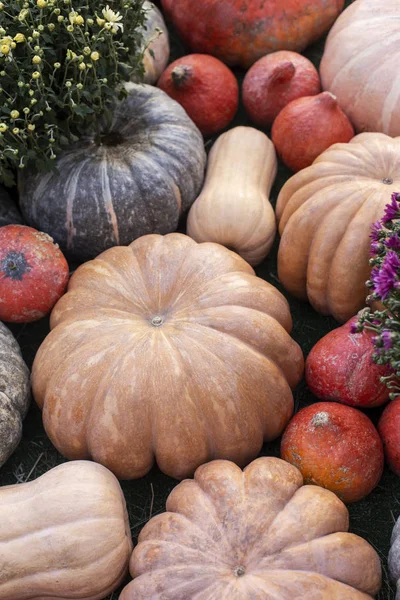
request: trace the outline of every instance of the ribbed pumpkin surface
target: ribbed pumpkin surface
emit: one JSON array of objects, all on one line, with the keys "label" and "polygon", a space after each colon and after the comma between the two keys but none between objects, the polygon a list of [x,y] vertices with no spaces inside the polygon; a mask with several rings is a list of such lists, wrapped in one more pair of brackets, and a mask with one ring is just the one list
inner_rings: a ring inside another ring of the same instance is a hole
[{"label": "ribbed pumpkin surface", "polygon": [[377,131],[393,136],[400,136],[400,80],[398,69],[400,54],[400,35],[399,26],[400,0],[358,0],[350,5],[337,20],[328,36],[320,68],[322,86],[337,96],[340,106],[346,113],[358,131]]},{"label": "ribbed pumpkin surface", "polygon": [[353,316],[364,304],[368,291],[365,285],[370,273],[369,259],[371,224],[383,216],[385,205],[390,202],[392,192],[400,192],[400,138],[393,139],[383,134],[375,133],[365,133],[357,136],[347,144],[335,144],[319,156],[310,167],[302,170],[286,182],[279,195],[276,210],[281,238],[278,256],[278,273],[281,282],[290,293],[302,299],[308,299],[314,308],[323,314],[332,315],[339,321],[344,322]]},{"label": "ribbed pumpkin surface", "polygon": [[130,571],[134,579],[121,594],[120,600],[368,600],[379,591],[381,574],[379,557],[368,543],[356,535],[348,533],[349,519],[346,507],[332,492],[316,486],[302,486],[302,476],[296,468],[277,458],[263,457],[254,461],[243,472],[235,465],[227,461],[214,461],[196,470],[195,479],[182,482],[171,492],[166,505],[167,512],[156,516],[143,528],[130,562]]},{"label": "ribbed pumpkin surface", "polygon": [[67,294],[56,304],[51,317],[52,330],[39,349],[34,362],[32,380],[34,395],[43,412],[44,426],[54,445],[68,458],[92,458],[108,467],[121,478],[140,477],[149,471],[155,458],[162,471],[178,479],[193,473],[196,467],[213,458],[230,458],[243,465],[256,456],[265,440],[275,439],[282,432],[293,411],[292,388],[302,376],[303,360],[301,349],[290,337],[291,319],[287,302],[273,286],[255,276],[252,268],[236,254],[214,243],[199,244],[181,233],[166,236],[145,236],[126,247],[113,248],[78,268],[71,278]]}]

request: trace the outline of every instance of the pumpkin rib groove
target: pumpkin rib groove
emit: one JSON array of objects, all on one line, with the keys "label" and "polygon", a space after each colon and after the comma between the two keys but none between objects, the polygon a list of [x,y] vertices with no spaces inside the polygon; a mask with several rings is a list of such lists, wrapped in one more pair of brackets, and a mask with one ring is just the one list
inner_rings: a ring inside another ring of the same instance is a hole
[{"label": "pumpkin rib groove", "polygon": [[[280,584],[284,581],[287,582],[288,577],[306,575],[315,575],[320,579],[322,584],[327,580],[334,583],[337,586],[343,587],[339,591],[340,595],[330,595],[337,590],[329,589],[330,597],[329,595],[330,600],[342,600],[344,592],[348,592],[350,595],[346,597],[346,600],[372,600],[372,597],[360,590],[353,588],[349,585],[340,581],[333,579],[312,571],[300,570],[278,569],[267,571],[263,578],[259,574],[255,576],[265,581],[276,575]],[[306,600],[310,597],[309,595],[312,588],[311,590],[307,590],[306,595],[298,596],[295,600]],[[285,574],[284,579],[282,576],[283,572]],[[320,586],[318,589],[321,590]]]},{"label": "pumpkin rib groove", "polygon": [[[323,255],[325,259],[327,253],[321,249],[321,241],[319,238],[324,230],[330,229],[329,224],[331,220],[335,220],[335,216],[334,212],[339,213],[350,205],[349,217],[351,222],[357,215],[363,206],[363,199],[359,200],[359,205],[352,199],[360,197],[358,190],[337,204],[331,211],[327,212],[324,218],[322,219],[314,233],[310,248],[309,254],[307,259],[308,263],[307,270],[307,295],[311,298],[315,292],[315,285],[314,288],[314,293],[311,289],[310,278],[311,265],[315,270],[313,258],[316,256],[316,260]],[[330,260],[329,264],[330,266],[328,272],[325,272],[326,278],[323,284],[319,289],[317,294],[319,299],[317,303],[321,306],[329,307],[329,292],[332,267],[338,252],[340,246],[349,228],[349,222],[345,222],[345,227],[341,232],[341,241],[333,246],[333,254],[329,256]],[[352,214],[352,205],[354,202],[354,213]],[[337,235],[338,231],[335,229],[334,234]],[[313,278],[315,281],[315,272]]]},{"label": "pumpkin rib groove", "polygon": [[[263,358],[265,358],[276,366],[286,380],[290,380],[290,373],[286,373],[284,368],[278,363],[274,359],[270,354],[266,354],[249,342],[247,342],[243,339],[235,336],[229,332],[221,330],[215,325],[203,325],[202,323],[196,322],[196,326],[202,327],[216,331],[220,334],[227,336],[234,339],[236,343],[238,343],[242,346],[244,346],[255,353]],[[268,313],[264,313],[255,309],[250,308],[246,307],[246,311],[253,311],[269,318],[275,321],[274,317],[271,317]],[[290,336],[284,328],[279,324],[278,324],[281,329],[283,334],[286,335],[291,340]],[[233,305],[224,305],[224,308],[231,308]],[[293,384],[295,388],[298,382]],[[286,338],[285,343],[289,342]],[[201,309],[199,312],[202,313]]]},{"label": "pumpkin rib groove", "polygon": [[[335,250],[334,254],[330,263],[329,273],[327,281],[326,293],[327,305],[332,314],[333,309],[329,302],[329,298],[331,295],[331,290],[336,288],[335,282],[332,277],[332,272],[335,266],[335,263],[338,255],[346,241],[346,238],[349,233],[352,224],[357,217],[358,214],[363,210],[370,199],[376,194],[376,190],[370,190],[355,214],[353,215],[348,223],[341,240]],[[365,290],[365,296],[367,296],[367,287]],[[369,231],[368,233],[368,239],[369,237]]]},{"label": "pumpkin rib groove", "polygon": [[103,159],[100,164],[100,177],[102,192],[101,196],[103,200],[106,211],[109,215],[110,220],[110,224],[112,228],[115,241],[116,245],[120,245],[120,238],[117,217],[113,206],[110,183],[110,179],[107,172],[108,162],[108,157],[106,152],[104,152]]},{"label": "pumpkin rib groove", "polygon": [[[271,359],[266,356],[264,356],[259,351],[253,350],[258,359],[265,359],[265,361],[272,370],[276,370],[281,376],[283,387],[287,387],[289,394],[293,398],[290,386],[286,380],[283,370]],[[256,415],[258,422],[263,433],[263,438],[259,447],[260,451],[264,441],[269,441],[266,439],[273,439],[268,435],[266,435],[266,426],[260,413],[259,406],[254,407],[259,410],[253,410],[253,415]],[[223,360],[216,354],[207,348],[206,352],[218,360],[221,364],[225,364]],[[203,350],[205,346],[194,341],[192,336],[189,335],[189,332],[185,331],[186,335],[191,338],[193,344],[197,344]],[[242,345],[246,346],[251,353],[252,348],[244,342]],[[220,458],[214,451],[213,459]],[[196,323],[196,327],[202,327],[199,323]],[[214,439],[209,434],[209,439]],[[226,337],[232,337],[228,333]],[[215,332],[222,333],[217,330],[214,330]],[[248,408],[245,412],[249,413]],[[193,332],[193,326],[190,331]],[[206,327],[203,327],[205,329],[210,329]],[[235,341],[240,341],[235,338]]]}]

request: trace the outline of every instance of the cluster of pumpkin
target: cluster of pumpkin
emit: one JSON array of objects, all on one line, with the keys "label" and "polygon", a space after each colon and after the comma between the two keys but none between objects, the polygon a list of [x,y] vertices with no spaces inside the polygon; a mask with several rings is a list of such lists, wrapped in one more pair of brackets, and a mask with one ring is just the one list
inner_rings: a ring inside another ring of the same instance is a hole
[{"label": "cluster of pumpkin", "polygon": [[[328,334],[313,348],[306,361],[306,382],[320,401],[294,414],[293,390],[304,374],[303,352],[290,335],[292,324],[288,303],[278,290],[257,276],[252,268],[268,256],[279,224],[278,278],[289,292],[342,323],[351,319],[365,303],[370,225],[382,215],[391,187],[400,192],[400,144],[393,115],[399,95],[380,88],[369,101],[360,75],[370,76],[360,49],[371,34],[365,23],[375,18],[380,0],[357,0],[338,18],[329,35],[321,67],[322,87],[315,67],[298,53],[333,25],[345,2],[293,1],[293,23],[284,9],[261,2],[202,0],[161,0],[165,12],[189,47],[204,54],[193,54],[167,66],[169,52],[167,31],[159,9],[150,5],[149,32],[162,28],[146,55],[146,84],[129,83],[127,99],[115,109],[113,124],[103,135],[82,140],[57,159],[57,172],[21,174],[18,199],[27,227],[7,195],[0,196],[0,319],[7,322],[33,322],[50,312],[50,332],[35,356],[31,377],[12,333],[0,322],[0,465],[6,461],[19,442],[31,392],[43,413],[43,425],[55,448],[72,462],[62,464],[31,483],[0,488],[1,600],[27,600],[45,596],[99,600],[120,586],[129,567],[133,580],[122,592],[120,600],[207,600],[279,597],[367,600],[379,592],[382,570],[377,554],[367,542],[350,532],[346,504],[364,498],[378,483],[383,471],[384,449],[390,466],[400,475],[399,409],[395,401],[386,407],[377,430],[360,408],[382,405],[389,395],[380,378],[384,371],[371,363],[372,347],[369,332],[351,333],[349,322]],[[166,512],[149,520],[134,551],[124,497],[117,479],[135,479],[148,473],[155,461],[165,474],[184,480],[169,495]],[[226,64],[249,67],[243,85],[243,103],[254,125],[272,128],[272,139],[254,127],[236,127],[219,136],[206,160],[203,136],[218,132],[231,123],[238,106],[238,83]],[[276,152],[295,173],[280,190],[275,213],[268,199],[277,169]],[[395,14],[400,2],[392,0],[375,37],[395,36]],[[282,435],[281,458],[256,458],[264,442]],[[394,530],[390,565],[395,579],[400,573],[400,523]],[[176,233],[180,216],[188,210],[187,235]],[[344,83],[359,72],[356,100]],[[82,263],[71,276],[63,251],[68,258]],[[268,38],[263,22],[274,23]],[[288,50],[278,51],[282,37]],[[46,575],[39,574],[46,556]],[[379,104],[379,93],[391,100]],[[21,518],[20,502],[27,507]]]}]

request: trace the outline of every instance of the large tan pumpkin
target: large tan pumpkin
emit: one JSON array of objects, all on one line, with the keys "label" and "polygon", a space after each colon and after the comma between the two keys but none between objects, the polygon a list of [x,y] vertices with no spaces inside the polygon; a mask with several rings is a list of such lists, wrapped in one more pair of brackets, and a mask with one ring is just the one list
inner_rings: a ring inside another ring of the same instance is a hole
[{"label": "large tan pumpkin", "polygon": [[235,465],[227,461],[214,461],[197,469],[194,480],[183,481],[172,491],[167,501],[167,512],[156,516],[143,528],[130,562],[130,570],[134,580],[122,591],[121,600],[370,600],[380,589],[381,571],[379,557],[371,546],[362,538],[347,532],[349,525],[348,510],[330,490],[303,484],[302,476],[296,468],[277,458],[265,457],[254,461],[243,472]]},{"label": "large tan pumpkin", "polygon": [[0,600],[102,600],[122,583],[127,572],[129,559],[132,549],[131,534],[124,496],[116,478],[104,467],[88,461],[76,461],[57,466],[34,481],[0,488]]},{"label": "large tan pumpkin", "polygon": [[217,244],[207,243],[199,244],[181,233],[164,236],[152,235],[142,237],[129,246],[110,249],[77,269],[71,278],[67,294],[56,304],[51,316],[51,332],[40,347],[33,364],[32,381],[34,396],[42,409],[45,429],[57,449],[68,458],[92,458],[108,467],[120,478],[138,478],[149,471],[155,458],[163,472],[178,478],[192,474],[196,467],[212,458],[228,458],[244,465],[257,455],[264,440],[275,439],[282,431],[293,411],[292,388],[298,383],[303,371],[302,351],[289,335],[291,319],[287,301],[273,286],[255,276],[252,268],[236,254]]},{"label": "large tan pumpkin", "polygon": [[358,131],[378,131],[393,136],[400,136],[400,80],[398,70],[400,54],[399,16],[400,12],[400,0],[355,0],[339,17],[329,33],[320,67],[320,71],[323,88],[333,93],[337,98],[339,103]]},{"label": "large tan pumpkin", "polygon": [[276,209],[281,239],[278,255],[278,269],[279,279],[288,291],[299,298],[310,301],[314,308],[323,314],[332,315],[339,321],[344,322],[356,314],[364,305],[368,291],[365,285],[370,273],[369,258],[371,224],[383,216],[385,204],[391,201],[391,193],[400,191],[400,138],[393,139],[383,134],[375,133],[364,133],[355,137],[348,143],[335,144],[319,156],[310,167],[302,170],[287,181],[279,194]]}]

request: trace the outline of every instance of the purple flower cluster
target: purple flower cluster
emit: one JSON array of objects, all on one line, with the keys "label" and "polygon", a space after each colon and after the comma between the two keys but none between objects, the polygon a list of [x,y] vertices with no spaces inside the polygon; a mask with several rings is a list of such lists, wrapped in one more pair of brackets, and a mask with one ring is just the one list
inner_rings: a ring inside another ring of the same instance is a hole
[{"label": "purple flower cluster", "polygon": [[393,288],[400,288],[400,283],[399,279],[400,273],[400,259],[396,252],[389,250],[383,260],[382,264],[378,267],[374,268],[371,273],[371,280],[373,284],[372,291],[384,301]]},{"label": "purple flower cluster", "polygon": [[395,219],[400,217],[400,208],[399,206],[400,194],[394,192],[391,196],[391,203],[386,205],[383,218],[382,219],[383,224],[387,223]]}]

